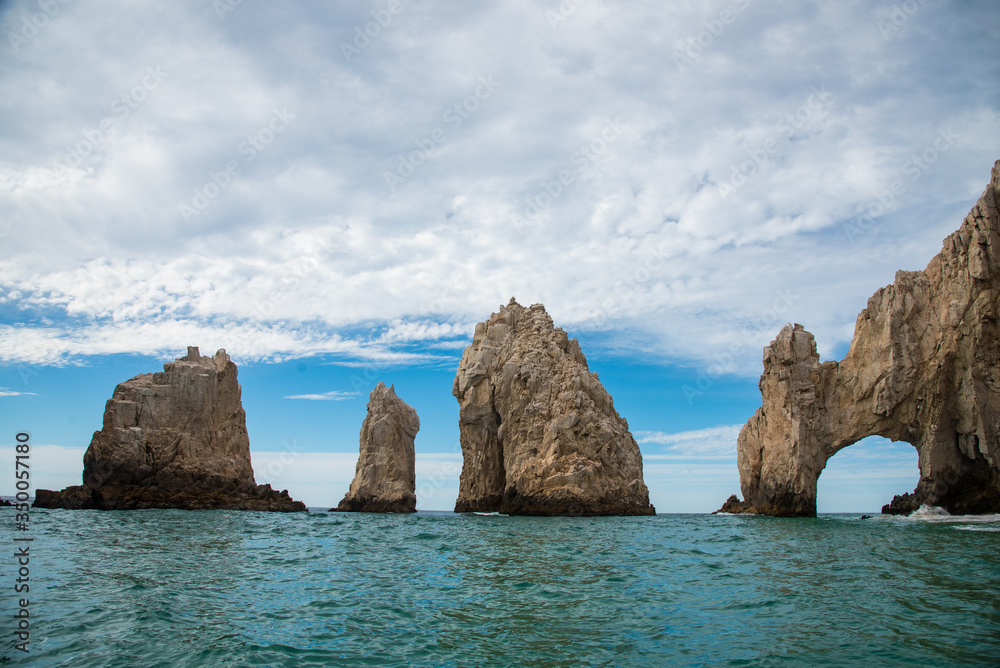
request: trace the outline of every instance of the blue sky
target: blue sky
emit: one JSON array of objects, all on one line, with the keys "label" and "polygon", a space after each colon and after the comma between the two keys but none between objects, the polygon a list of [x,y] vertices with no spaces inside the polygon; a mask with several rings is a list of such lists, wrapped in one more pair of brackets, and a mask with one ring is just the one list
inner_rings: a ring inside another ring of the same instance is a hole
[{"label": "blue sky", "polygon": [[[1000,148],[1000,67],[996,59],[1000,20],[991,2],[524,2],[466,6],[420,0],[259,4],[229,0],[155,3],[36,1],[0,4],[0,411],[7,454],[16,430],[29,430],[38,447],[37,484],[56,488],[79,481],[81,457],[115,384],[199,346],[206,355],[225,347],[239,364],[256,475],[315,506],[334,505],[350,484],[367,393],[379,381],[390,383],[418,410],[418,507],[448,510],[458,490],[457,408],[450,382],[474,326],[514,295],[524,305],[539,302],[581,345],[641,444],[652,501],[664,512],[711,511],[738,488],[734,434],[759,404],[760,349],[789,321],[813,331],[824,360],[845,354],[857,314],[898,269],[922,269],[982,192]],[[917,482],[915,450],[875,439],[837,454],[820,480],[820,511],[871,511]]]}]

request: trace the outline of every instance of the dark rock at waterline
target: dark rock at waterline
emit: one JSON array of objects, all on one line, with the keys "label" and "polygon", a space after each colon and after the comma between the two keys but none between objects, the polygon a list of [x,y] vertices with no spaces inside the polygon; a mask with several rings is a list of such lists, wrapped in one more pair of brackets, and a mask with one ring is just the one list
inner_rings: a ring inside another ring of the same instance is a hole
[{"label": "dark rock at waterline", "polygon": [[721,513],[794,517],[807,517],[814,516],[816,512],[810,512],[800,509],[794,512],[788,510],[792,500],[779,497],[768,503],[758,505],[744,501],[740,501],[734,493],[727,500],[720,509],[712,514]]},{"label": "dark rock at waterline", "polygon": [[908,515],[919,509],[921,504],[915,493],[905,493],[901,495],[895,495],[889,504],[883,505],[881,513],[887,515]]},{"label": "dark rock at waterline", "polygon": [[742,501],[733,493],[725,502],[719,510],[713,512],[713,514],[723,513],[738,514],[746,512],[748,508],[748,505]]},{"label": "dark rock at waterline", "polygon": [[297,512],[305,510],[304,504],[291,499],[287,490],[277,491],[266,485],[255,486],[252,490],[231,488],[211,491],[168,489],[157,486],[130,485],[119,487],[93,487],[83,485],[68,487],[60,492],[38,489],[33,506],[40,508],[88,509],[107,510],[129,510],[163,508],[194,510],[218,509],[284,512]]}]

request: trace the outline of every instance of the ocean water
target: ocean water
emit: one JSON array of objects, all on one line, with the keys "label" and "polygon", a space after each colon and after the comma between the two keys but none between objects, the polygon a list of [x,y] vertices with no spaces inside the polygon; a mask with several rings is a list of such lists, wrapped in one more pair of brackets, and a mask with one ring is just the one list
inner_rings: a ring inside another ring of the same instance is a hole
[{"label": "ocean water", "polygon": [[[945,517],[930,513],[915,519],[829,515],[810,520],[676,514],[637,518],[532,518],[424,512],[403,516],[316,512],[293,514],[160,510],[112,512],[33,509],[31,516],[30,654],[15,651],[12,639],[11,558],[4,558],[2,662],[10,665],[91,667],[260,666],[941,666],[1000,665],[1000,517]],[[6,544],[12,544],[11,522],[1,516]]]}]

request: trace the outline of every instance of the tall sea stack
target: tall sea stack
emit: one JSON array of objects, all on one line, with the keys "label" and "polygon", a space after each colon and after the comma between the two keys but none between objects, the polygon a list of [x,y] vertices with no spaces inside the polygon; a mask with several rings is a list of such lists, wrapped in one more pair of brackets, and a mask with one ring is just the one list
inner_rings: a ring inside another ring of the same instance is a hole
[{"label": "tall sea stack", "polygon": [[416,411],[397,396],[393,386],[387,388],[381,381],[371,393],[360,435],[360,451],[355,476],[348,492],[335,510],[342,511],[397,513],[415,512],[415,456],[414,441],[420,425]]},{"label": "tall sea stack", "polygon": [[118,385],[105,407],[103,428],[95,433],[84,456],[83,485],[69,487],[59,492],[36,490],[35,507],[103,510],[157,508],[261,510],[266,511],[305,511],[305,505],[290,498],[286,491],[276,492],[268,485],[256,485],[251,464],[249,442],[236,366],[223,349],[213,357],[201,356],[197,347],[189,347],[186,356],[164,365],[164,372],[142,374]]},{"label": "tall sea stack", "polygon": [[642,475],[642,456],[625,420],[616,413],[611,398],[589,367],[577,341],[555,326],[541,304],[525,308],[513,300],[476,327],[473,342],[465,349],[452,390],[460,405],[461,446],[464,460],[455,512],[497,512],[520,515],[655,515]]},{"label": "tall sea stack", "polygon": [[738,439],[738,464],[744,501],[730,498],[722,510],[782,516],[811,516],[816,514],[816,482],[828,459],[840,450],[872,434],[912,444],[918,451],[920,478],[915,492],[895,498],[882,512],[908,513],[922,504],[940,505],[953,514],[1000,512],[1000,278],[1000,216],[999,212],[1000,160],[994,165],[990,184],[957,231],[945,239],[942,251],[921,271],[898,271],[894,283],[876,292],[858,317],[849,352],[841,362],[819,362],[814,337],[800,325],[787,325],[764,351],[764,371],[759,381],[763,404],[743,428]]}]

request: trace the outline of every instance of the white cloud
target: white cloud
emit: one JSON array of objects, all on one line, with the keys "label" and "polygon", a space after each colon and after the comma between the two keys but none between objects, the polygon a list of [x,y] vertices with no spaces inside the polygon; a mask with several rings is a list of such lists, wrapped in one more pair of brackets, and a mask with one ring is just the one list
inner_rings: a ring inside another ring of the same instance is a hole
[{"label": "white cloud", "polygon": [[[981,7],[925,5],[887,38],[866,5],[751,5],[680,70],[673,57],[701,39],[705,21],[732,3],[653,5],[592,0],[553,28],[542,7],[526,2],[463,8],[441,3],[410,3],[372,44],[348,62],[336,46],[370,18],[364,6],[282,10],[244,4],[222,20],[204,3],[178,2],[171,13],[119,1],[95,12],[71,4],[0,66],[0,108],[7,132],[0,140],[1,302],[11,326],[0,334],[4,361],[55,364],[105,352],[169,353],[201,336],[248,359],[272,360],[319,353],[433,364],[420,350],[458,349],[477,323],[513,295],[523,303],[542,302],[567,331],[611,331],[613,351],[711,365],[730,357],[728,372],[758,374],[761,349],[787,320],[805,323],[826,353],[847,342],[857,311],[899,268],[922,268],[982,191],[1000,134],[993,49]],[[904,173],[906,161],[925,150],[944,127],[960,138],[918,177],[872,230],[850,240],[842,228]],[[6,35],[34,5],[22,0],[0,16]],[[402,163],[417,163],[393,192],[384,178]],[[144,86],[142,98],[120,118],[114,102]],[[178,209],[200,198],[204,209],[185,222]],[[82,37],[110,32],[126,36],[110,44]],[[280,132],[268,128],[277,110],[290,116]],[[150,67],[166,73],[153,88],[145,85]],[[76,77],[58,76],[66,61],[80,64]],[[795,295],[780,311],[772,306],[783,292]],[[153,35],[132,29],[157,24]],[[487,96],[481,77],[496,83]]]},{"label": "white cloud", "polygon": [[427,363],[437,361],[440,356],[424,353],[392,350],[382,344],[343,337],[328,328],[311,325],[248,322],[234,323],[203,322],[195,319],[160,319],[147,321],[128,321],[117,323],[85,323],[76,327],[44,326],[35,327],[0,325],[0,362],[61,365],[84,356],[120,353],[134,353],[171,358],[190,345],[197,345],[208,352],[223,348],[237,361],[258,360],[277,362],[287,359],[324,354],[342,356],[351,360],[365,360],[370,363]]},{"label": "white cloud", "polygon": [[328,391],[328,392],[316,394],[308,394],[290,395],[283,397],[287,399],[316,400],[321,401],[340,401],[352,399],[358,396],[360,392]]},{"label": "white cloud", "polygon": [[662,450],[664,454],[644,454],[644,461],[654,461],[661,459],[695,459],[735,461],[737,436],[743,425],[725,425],[710,428],[674,433],[668,433],[653,431],[638,431],[633,434],[639,444],[655,444],[665,446]]},{"label": "white cloud", "polygon": [[0,397],[13,396],[21,396],[28,395],[35,396],[37,393],[29,392],[24,392],[14,391],[4,387],[0,387]]}]

